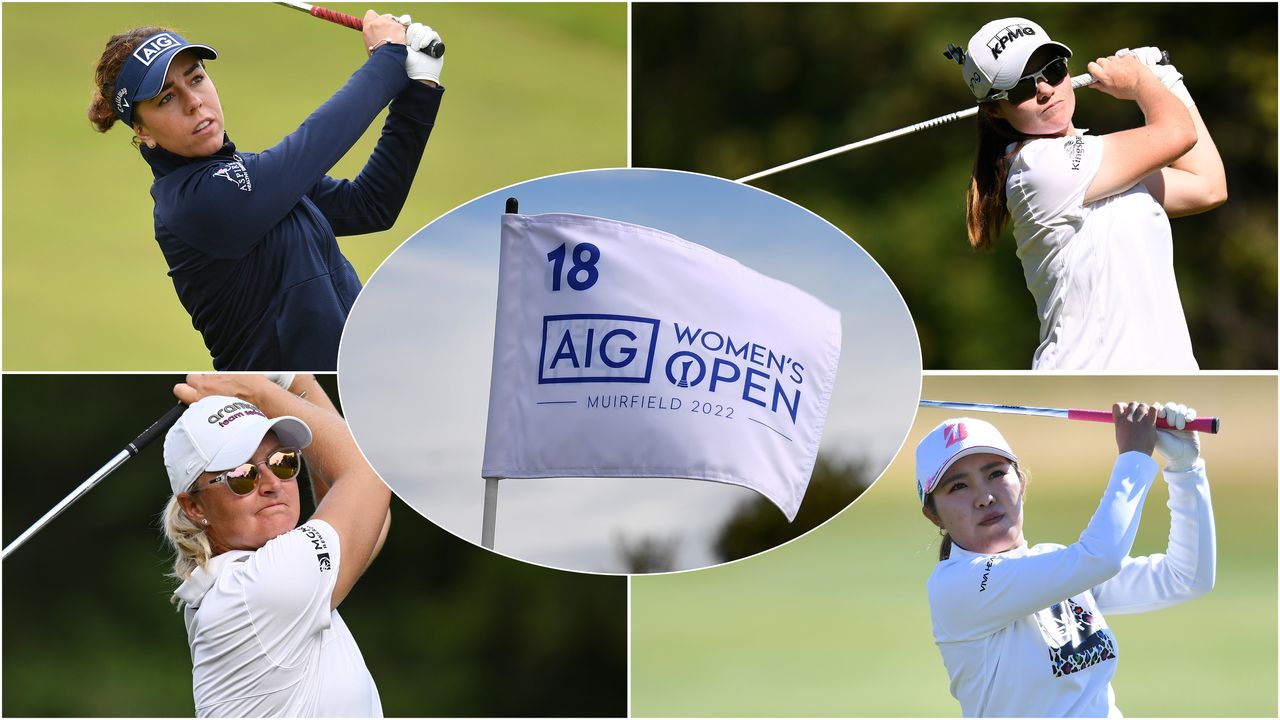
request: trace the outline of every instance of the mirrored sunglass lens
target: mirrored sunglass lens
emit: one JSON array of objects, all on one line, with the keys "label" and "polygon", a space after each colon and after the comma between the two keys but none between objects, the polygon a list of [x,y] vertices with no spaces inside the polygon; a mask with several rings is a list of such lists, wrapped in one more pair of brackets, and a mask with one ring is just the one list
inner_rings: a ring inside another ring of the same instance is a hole
[{"label": "mirrored sunglass lens", "polygon": [[1041,72],[1047,82],[1052,85],[1057,85],[1067,75],[1068,69],[1066,58],[1059,58],[1044,68]]},{"label": "mirrored sunglass lens", "polygon": [[292,478],[297,474],[300,463],[300,454],[295,450],[281,450],[270,455],[267,461],[267,465],[277,477],[283,480]]},{"label": "mirrored sunglass lens", "polygon": [[255,489],[257,482],[257,470],[255,466],[250,464],[246,464],[232,470],[225,474],[226,482],[229,488],[238,495],[245,495],[251,492]]}]

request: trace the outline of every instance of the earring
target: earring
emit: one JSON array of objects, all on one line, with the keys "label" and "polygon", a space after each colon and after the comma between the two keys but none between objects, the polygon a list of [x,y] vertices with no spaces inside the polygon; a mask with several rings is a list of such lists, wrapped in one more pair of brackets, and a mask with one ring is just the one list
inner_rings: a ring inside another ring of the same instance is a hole
[{"label": "earring", "polygon": [[153,150],[156,148],[156,144],[154,140],[149,140],[145,141],[145,143],[148,148]]},{"label": "earring", "polygon": [[204,519],[203,522],[204,525],[207,526],[209,525],[209,521],[206,519]]},{"label": "earring", "polygon": [[[945,528],[939,527],[939,535],[943,537],[947,536],[947,532]],[[206,523],[207,525],[207,520]]]}]

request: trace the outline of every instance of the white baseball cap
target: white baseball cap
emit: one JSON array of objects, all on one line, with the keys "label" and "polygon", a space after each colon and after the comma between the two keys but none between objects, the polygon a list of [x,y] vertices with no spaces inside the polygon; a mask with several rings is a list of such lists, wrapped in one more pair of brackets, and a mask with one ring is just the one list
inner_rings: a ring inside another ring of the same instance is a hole
[{"label": "white baseball cap", "polygon": [[1041,26],[1031,20],[1015,17],[996,20],[985,24],[969,41],[963,64],[963,71],[966,82],[977,99],[981,102],[993,92],[1011,89],[1024,75],[1025,67],[1032,54],[1042,47],[1049,45],[1056,46],[1066,58],[1073,54],[1068,47],[1052,40]]},{"label": "white baseball cap", "polygon": [[958,460],[967,456],[982,453],[996,454],[1016,463],[1017,458],[1007,442],[996,428],[988,422],[971,418],[953,418],[945,421],[933,429],[918,445],[916,451],[916,471],[917,489],[922,505],[927,495],[932,492],[949,467]]},{"label": "white baseball cap", "polygon": [[297,417],[285,416],[270,419],[255,405],[234,397],[222,396],[208,396],[190,405],[166,435],[164,447],[164,461],[174,495],[188,490],[202,472],[219,472],[233,468],[249,460],[267,433],[272,430],[284,445],[302,449],[310,444],[313,435],[306,423]]}]

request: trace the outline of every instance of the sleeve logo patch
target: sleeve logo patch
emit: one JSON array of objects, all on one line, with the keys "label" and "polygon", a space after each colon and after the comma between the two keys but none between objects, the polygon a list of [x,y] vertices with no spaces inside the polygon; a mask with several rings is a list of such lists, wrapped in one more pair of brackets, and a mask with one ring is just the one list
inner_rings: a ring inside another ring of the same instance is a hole
[{"label": "sleeve logo patch", "polygon": [[238,161],[221,164],[213,173],[213,177],[218,178],[222,178],[237,186],[240,191],[252,192],[252,184],[248,173],[243,163]]},{"label": "sleeve logo patch", "polygon": [[332,562],[329,553],[324,551],[327,550],[327,544],[323,536],[314,528],[308,525],[302,525],[297,528],[311,543],[316,552],[316,556],[320,572],[326,572],[332,569]]},{"label": "sleeve logo patch", "polygon": [[1081,166],[1085,149],[1085,145],[1084,138],[1080,136],[1075,136],[1066,139],[1064,142],[1064,148],[1066,152],[1073,171],[1078,171]]}]

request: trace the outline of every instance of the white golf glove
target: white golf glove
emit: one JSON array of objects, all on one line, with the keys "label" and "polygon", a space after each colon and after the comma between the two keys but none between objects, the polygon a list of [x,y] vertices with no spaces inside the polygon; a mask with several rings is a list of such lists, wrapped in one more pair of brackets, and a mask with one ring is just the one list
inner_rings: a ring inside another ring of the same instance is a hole
[{"label": "white golf glove", "polygon": [[1135,49],[1124,48],[1117,51],[1114,55],[1119,56],[1132,55],[1149,68],[1158,79],[1177,97],[1189,108],[1195,104],[1183,81],[1183,75],[1172,65],[1159,65],[1164,53],[1157,47],[1143,47]]},{"label": "white golf glove", "polygon": [[413,23],[407,27],[406,36],[409,51],[405,62],[406,72],[411,79],[418,80],[429,80],[438,84],[443,64],[443,58],[434,58],[420,51],[434,41],[441,41],[440,35],[430,27],[419,23]]},{"label": "white golf glove", "polygon": [[276,373],[272,374],[265,374],[265,377],[286,390],[287,392],[289,390],[296,376],[296,373]]},{"label": "white golf glove", "polygon": [[1197,418],[1195,409],[1176,403],[1167,403],[1159,410],[1158,417],[1164,419],[1171,426],[1179,429],[1173,430],[1158,429],[1156,433],[1156,442],[1157,448],[1166,461],[1165,471],[1180,472],[1191,469],[1200,455],[1200,444],[1198,432],[1185,430],[1185,424]]}]

